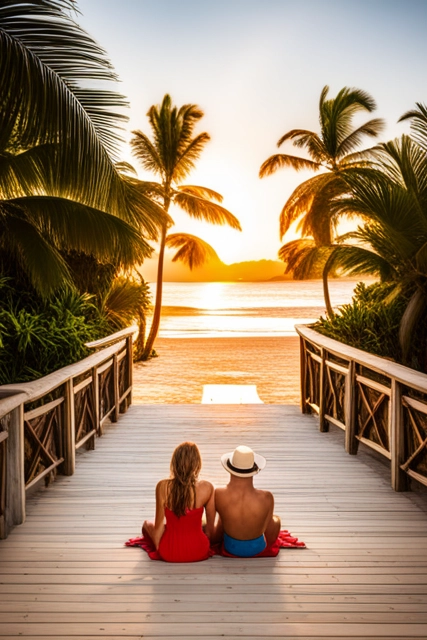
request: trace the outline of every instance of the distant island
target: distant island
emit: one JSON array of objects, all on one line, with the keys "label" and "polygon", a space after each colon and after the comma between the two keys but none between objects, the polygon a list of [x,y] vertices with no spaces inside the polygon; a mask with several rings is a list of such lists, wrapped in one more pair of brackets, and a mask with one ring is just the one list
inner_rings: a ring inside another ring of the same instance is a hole
[{"label": "distant island", "polygon": [[[164,264],[164,281],[175,282],[236,282],[240,281],[248,282],[291,280],[291,276],[284,276],[284,262],[272,260],[246,261],[228,265],[219,260],[213,260],[204,266],[191,270],[179,263],[173,263],[168,256]],[[157,271],[157,259],[151,259],[144,262],[139,271],[147,282],[155,282]]]}]

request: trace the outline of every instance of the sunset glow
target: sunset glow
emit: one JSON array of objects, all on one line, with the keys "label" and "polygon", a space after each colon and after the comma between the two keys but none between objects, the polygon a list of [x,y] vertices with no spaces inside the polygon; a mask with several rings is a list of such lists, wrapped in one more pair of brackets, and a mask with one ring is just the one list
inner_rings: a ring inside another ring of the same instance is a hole
[{"label": "sunset glow", "polygon": [[[427,102],[424,78],[427,47],[424,31],[427,15],[427,4],[416,0],[348,3],[335,0],[293,2],[286,0],[202,3],[188,0],[179,3],[163,0],[148,5],[140,0],[124,0],[119,4],[106,0],[82,0],[79,4],[82,14],[80,21],[97,40],[107,48],[122,81],[120,90],[129,97],[131,106],[128,131],[147,128],[146,114],[150,105],[159,103],[166,92],[170,93],[177,104],[196,103],[206,112],[199,129],[210,133],[211,139],[191,176],[190,183],[209,186],[224,195],[224,205],[241,221],[243,233],[198,222],[174,210],[172,214],[178,230],[196,234],[213,245],[221,259],[228,263],[244,260],[276,259],[281,243],[278,232],[278,218],[283,205],[296,186],[313,174],[284,169],[263,180],[257,178],[261,163],[277,150],[276,144],[281,135],[293,128],[318,129],[318,102],[321,89],[327,83],[333,95],[343,86],[360,87],[373,95],[378,106],[374,116],[386,118],[387,127],[382,139],[387,140],[409,130],[408,123],[397,123],[398,118],[417,102]],[[124,148],[123,159],[137,165],[128,148]],[[345,34],[345,45],[340,53],[338,34]],[[142,179],[153,179],[138,167]],[[285,240],[293,239],[291,231]]]}]

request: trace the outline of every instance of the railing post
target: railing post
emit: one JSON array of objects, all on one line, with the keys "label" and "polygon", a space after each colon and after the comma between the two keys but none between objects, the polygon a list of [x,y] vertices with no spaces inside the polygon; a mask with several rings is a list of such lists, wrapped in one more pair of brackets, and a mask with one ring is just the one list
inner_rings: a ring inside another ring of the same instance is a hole
[{"label": "railing post", "polygon": [[391,382],[391,392],[389,404],[389,426],[390,442],[391,464],[391,482],[392,488],[396,491],[404,491],[408,490],[408,479],[406,473],[401,469],[401,465],[404,461],[404,429],[402,399],[402,390],[401,385],[393,378]]},{"label": "railing post", "polygon": [[307,373],[306,358],[306,348],[305,341],[300,335],[300,375],[301,411],[304,415],[310,413],[310,412],[307,406],[306,387],[306,377]]},{"label": "railing post", "polygon": [[346,452],[353,455],[357,454],[359,441],[356,436],[356,409],[355,362],[351,360],[348,367],[348,371],[345,382],[345,406],[344,410],[345,414],[345,448]]},{"label": "railing post", "polygon": [[329,432],[329,423],[325,419],[325,380],[326,366],[325,362],[326,358],[326,354],[325,350],[321,348],[320,378],[319,381],[319,430],[322,432]]},{"label": "railing post", "polygon": [[119,413],[119,366],[117,354],[116,352],[113,356],[113,378],[114,400],[114,409],[111,415],[111,421],[114,423],[118,421]]},{"label": "railing post", "polygon": [[132,403],[132,398],[133,376],[133,335],[129,335],[126,340],[126,355],[128,375],[128,388],[131,389],[127,397],[127,401],[126,403],[128,408]]},{"label": "railing post", "polygon": [[[99,392],[99,386],[98,367],[94,366],[91,370],[92,380],[92,395],[93,405],[94,423],[94,427],[98,435],[101,435],[100,420]],[[95,446],[95,437],[93,440],[93,449]]]},{"label": "railing post", "polygon": [[75,441],[76,437],[75,432],[75,403],[73,379],[72,378],[65,381],[64,414],[64,456],[63,471],[64,475],[73,475],[75,470]]},{"label": "railing post", "polygon": [[25,521],[26,498],[25,491],[24,456],[24,405],[22,404],[10,412],[10,419],[8,431],[7,446],[7,472],[6,495],[5,528],[6,535],[11,528],[16,525],[21,524]]}]

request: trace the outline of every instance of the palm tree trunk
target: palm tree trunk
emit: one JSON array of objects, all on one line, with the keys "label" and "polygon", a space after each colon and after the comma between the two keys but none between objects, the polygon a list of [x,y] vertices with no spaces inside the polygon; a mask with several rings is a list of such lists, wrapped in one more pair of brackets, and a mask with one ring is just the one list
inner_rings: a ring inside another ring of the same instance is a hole
[{"label": "palm tree trunk", "polygon": [[326,309],[327,310],[327,314],[331,319],[334,315],[334,312],[331,303],[328,282],[328,273],[327,269],[324,269],[322,276],[323,284],[323,291]]},{"label": "palm tree trunk", "polygon": [[164,266],[164,258],[167,228],[166,223],[162,228],[159,254],[157,274],[157,281],[156,292],[155,307],[150,330],[143,352],[140,359],[142,360],[146,360],[150,357],[155,340],[157,336],[160,324],[162,301],[163,270]]}]

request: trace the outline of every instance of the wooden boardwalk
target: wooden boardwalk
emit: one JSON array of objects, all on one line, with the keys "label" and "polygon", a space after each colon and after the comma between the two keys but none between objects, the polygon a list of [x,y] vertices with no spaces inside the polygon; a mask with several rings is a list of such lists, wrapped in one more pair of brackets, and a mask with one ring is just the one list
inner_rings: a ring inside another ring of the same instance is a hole
[{"label": "wooden boardwalk", "polygon": [[[8,539],[0,542],[0,637],[109,638],[254,638],[366,638],[427,638],[427,493],[394,493],[390,487],[388,467],[363,450],[357,457],[347,455],[342,447],[343,433],[337,429],[320,435],[315,418],[301,415],[297,406],[263,405],[241,406],[135,405],[97,441],[97,450],[79,452],[75,476],[58,478],[52,486],[30,497],[25,524],[14,529]],[[276,512],[282,516],[284,526],[308,544],[308,550],[283,550],[276,559],[241,560],[214,558],[202,563],[177,565],[151,561],[142,550],[122,547],[127,538],[138,534],[143,519],[154,515],[154,487],[156,480],[168,474],[169,459],[174,446],[187,438],[199,443],[204,463],[204,475],[220,485],[228,479],[218,457],[241,443],[251,446],[268,458],[268,465],[256,480],[259,487],[270,488],[276,496]]]}]

